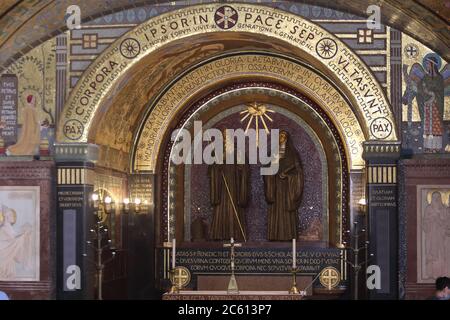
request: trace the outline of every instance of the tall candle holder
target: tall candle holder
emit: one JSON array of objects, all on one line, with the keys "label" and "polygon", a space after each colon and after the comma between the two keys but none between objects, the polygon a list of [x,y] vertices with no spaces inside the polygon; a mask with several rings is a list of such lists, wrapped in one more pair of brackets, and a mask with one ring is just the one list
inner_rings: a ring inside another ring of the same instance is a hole
[{"label": "tall candle holder", "polygon": [[296,282],[296,275],[299,270],[299,268],[297,267],[293,267],[291,271],[292,275],[292,286],[289,291],[290,294],[299,294],[299,290],[298,290]]},{"label": "tall candle holder", "polygon": [[[108,228],[103,222],[103,214],[111,215],[114,205],[111,197],[107,196],[100,198],[98,193],[92,194],[90,204],[93,210],[95,217],[95,225],[89,230],[92,236],[92,240],[87,240],[86,242],[87,246],[94,250],[95,258],[93,259],[89,257],[87,252],[83,253],[83,255],[87,261],[95,266],[96,274],[96,282],[97,300],[103,300],[103,284],[104,270],[106,265],[114,260],[117,251],[112,246],[112,241],[109,239]],[[111,257],[105,260],[103,255],[107,248],[111,253]]]},{"label": "tall candle holder", "polygon": [[170,274],[171,288],[169,292],[169,293],[173,294],[175,293],[179,293],[179,289],[180,289],[175,279],[176,265],[176,240],[177,239],[173,238],[171,243],[172,255],[171,264],[171,268],[169,272]]},{"label": "tall candle holder", "polygon": [[174,294],[179,293],[179,289],[181,289],[177,286],[175,278],[175,268],[171,268],[170,273],[171,288],[169,292],[170,294]]},{"label": "tall candle holder", "polygon": [[296,243],[296,238],[293,238],[292,241],[292,267],[291,271],[292,275],[292,279],[293,281],[292,286],[289,291],[290,294],[299,294],[299,291],[296,285],[296,275],[299,270],[297,266],[297,261]]},{"label": "tall candle holder", "polygon": [[[360,237],[364,236],[367,237],[366,230],[364,227],[359,230],[358,226],[358,222],[354,221],[354,231],[348,230],[346,231],[350,238],[354,240],[353,246],[348,246],[346,241],[342,242],[343,246],[342,250],[353,253],[353,262],[347,259],[341,258],[344,262],[348,264],[353,268],[354,286],[353,299],[358,301],[359,297],[359,289],[358,291],[359,283],[359,272],[362,270],[363,266],[368,265],[369,261],[373,258],[373,254],[369,254],[369,241],[365,241],[361,247],[360,242]],[[365,255],[364,254],[365,259],[361,262],[359,259],[360,251],[364,251]]]}]

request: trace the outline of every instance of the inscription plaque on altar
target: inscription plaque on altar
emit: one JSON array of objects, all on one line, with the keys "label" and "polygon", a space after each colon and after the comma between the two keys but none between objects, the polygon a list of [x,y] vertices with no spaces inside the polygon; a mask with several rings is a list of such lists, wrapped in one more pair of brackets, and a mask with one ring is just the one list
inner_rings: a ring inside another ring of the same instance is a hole
[{"label": "inscription plaque on altar", "polygon": [[15,143],[17,139],[17,123],[18,111],[17,113],[18,105],[18,83],[17,76],[12,74],[5,74],[0,77],[0,136],[3,140],[6,147]]},{"label": "inscription plaque on altar", "polygon": [[[235,272],[237,277],[242,275],[255,276],[287,276],[287,279],[291,279],[290,276],[292,265],[292,253],[290,248],[257,248],[241,247],[235,254]],[[181,247],[177,249],[176,265],[187,267],[192,275],[192,280],[189,287],[194,288],[200,277],[209,276],[227,276],[228,280],[231,273],[230,260],[230,251],[225,248],[183,248]],[[343,261],[341,258],[341,250],[337,248],[326,248],[310,247],[297,249],[297,265],[299,269],[298,276],[315,276],[320,273],[323,268],[332,266],[341,273],[341,281],[345,282],[347,278],[346,270],[343,266]]]},{"label": "inscription plaque on altar", "polygon": [[[235,269],[236,273],[290,273],[292,264],[292,254],[289,249],[277,248],[241,248],[235,254]],[[190,271],[194,273],[228,273],[231,271],[230,266],[230,252],[226,250],[216,249],[204,249],[178,248],[177,253],[176,265],[182,265],[189,266]],[[325,266],[333,266],[340,269],[340,250],[333,248],[311,248],[305,249],[303,248],[297,252],[297,264],[300,274],[318,274]]]}]

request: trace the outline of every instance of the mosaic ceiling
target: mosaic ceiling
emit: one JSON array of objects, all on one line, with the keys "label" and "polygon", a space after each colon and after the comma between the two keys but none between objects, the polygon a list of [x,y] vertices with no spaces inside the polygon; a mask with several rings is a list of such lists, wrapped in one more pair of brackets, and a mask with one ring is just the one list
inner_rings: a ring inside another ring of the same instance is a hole
[{"label": "mosaic ceiling", "polygon": [[[0,66],[5,66],[40,43],[62,32],[66,29],[64,17],[68,6],[75,4],[80,7],[83,21],[88,21],[105,14],[123,10],[127,8],[148,4],[159,6],[175,5],[180,6],[199,3],[218,2],[216,1],[174,1],[170,2],[160,1],[149,1],[110,0],[95,2],[83,0],[60,0],[56,1],[46,0],[3,0],[0,4],[0,48],[2,52],[0,59]],[[420,40],[447,60],[450,60],[450,54],[448,48],[450,41],[450,32],[449,25],[450,9],[444,1],[424,0],[405,1],[401,0],[381,0],[372,2],[382,7],[381,13],[383,22]],[[367,16],[366,12],[368,1],[357,0],[353,1],[336,0],[331,2],[327,0],[305,0],[300,2],[318,5],[348,11],[360,16]],[[287,1],[272,1],[282,3]]]}]

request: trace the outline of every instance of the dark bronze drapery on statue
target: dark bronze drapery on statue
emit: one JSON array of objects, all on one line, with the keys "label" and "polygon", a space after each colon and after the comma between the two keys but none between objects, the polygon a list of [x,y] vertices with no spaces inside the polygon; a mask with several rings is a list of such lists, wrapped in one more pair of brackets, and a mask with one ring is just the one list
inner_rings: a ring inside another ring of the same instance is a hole
[{"label": "dark bronze drapery on statue", "polygon": [[268,206],[268,240],[275,240],[282,241],[297,238],[297,211],[300,205],[302,196],[304,180],[303,170],[300,157],[286,131],[280,131],[280,156],[279,169],[276,174],[263,176],[265,187],[265,195]]},{"label": "dark bronze drapery on statue", "polygon": [[[248,193],[249,169],[247,165],[231,164],[227,164],[219,165],[215,164],[210,166],[209,170],[210,182],[210,197],[213,208],[213,218],[210,229],[210,237],[214,240],[226,240],[232,237],[240,241],[244,240],[245,229],[245,219],[244,210],[248,201]],[[238,214],[234,211],[234,207]]]},{"label": "dark bronze drapery on statue", "polygon": [[[244,208],[246,207],[248,202],[249,182],[249,168],[247,164],[237,164],[237,152],[234,148],[234,164],[217,164],[217,156],[216,159],[216,164],[211,165],[208,170],[210,181],[210,200],[213,207],[213,218],[210,229],[210,238],[213,240],[227,240],[232,237],[240,241],[246,241],[246,234]],[[225,163],[226,155],[233,150],[234,147],[231,139],[227,136],[226,129],[223,129],[224,144],[224,148],[223,162]]]}]

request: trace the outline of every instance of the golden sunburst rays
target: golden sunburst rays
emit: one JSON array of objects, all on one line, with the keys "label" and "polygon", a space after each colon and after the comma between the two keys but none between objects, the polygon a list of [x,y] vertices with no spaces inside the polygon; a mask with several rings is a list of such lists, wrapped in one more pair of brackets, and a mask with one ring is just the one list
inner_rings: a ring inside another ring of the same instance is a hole
[{"label": "golden sunburst rays", "polygon": [[259,124],[262,123],[262,125],[267,134],[270,132],[267,126],[265,118],[271,122],[274,120],[267,114],[276,112],[272,110],[262,103],[254,102],[246,105],[247,109],[239,113],[244,116],[241,118],[241,122],[244,122],[247,118],[248,120],[245,131],[246,134],[252,124],[254,118],[255,122],[256,140],[256,144],[259,145]]}]

